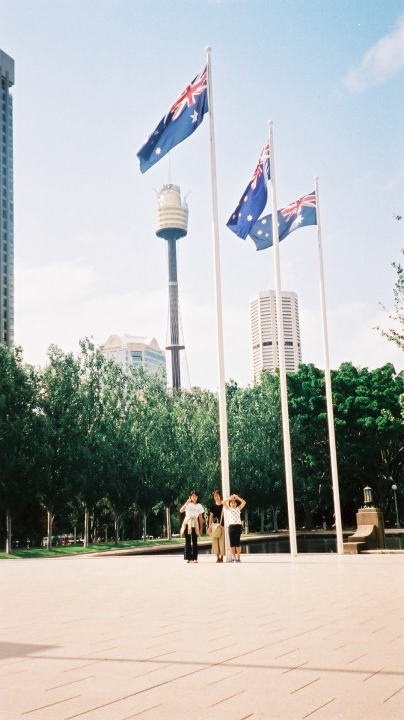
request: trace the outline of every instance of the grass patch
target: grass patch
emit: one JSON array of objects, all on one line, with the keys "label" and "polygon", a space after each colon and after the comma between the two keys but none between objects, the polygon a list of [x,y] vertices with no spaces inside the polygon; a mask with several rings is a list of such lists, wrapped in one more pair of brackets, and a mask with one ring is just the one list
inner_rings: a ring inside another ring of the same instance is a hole
[{"label": "grass patch", "polygon": [[113,550],[162,546],[166,545],[177,546],[184,541],[180,538],[174,538],[171,540],[166,539],[140,540],[134,540],[122,541],[118,543],[103,543],[91,544],[85,548],[82,546],[56,546],[49,549],[45,548],[13,549],[11,553],[0,552],[0,559],[37,558],[45,558],[69,556],[83,554],[92,554],[98,552],[104,552]]}]

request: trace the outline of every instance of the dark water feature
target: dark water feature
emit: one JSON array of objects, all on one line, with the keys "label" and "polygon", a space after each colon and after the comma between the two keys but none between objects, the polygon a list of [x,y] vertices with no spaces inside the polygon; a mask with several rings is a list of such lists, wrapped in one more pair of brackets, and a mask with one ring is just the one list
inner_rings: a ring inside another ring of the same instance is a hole
[{"label": "dark water feature", "polygon": [[[318,537],[306,535],[297,535],[297,548],[299,553],[336,553],[336,541],[335,537]],[[290,553],[289,539],[286,537],[280,537],[261,542],[255,542],[244,543],[242,538],[242,553],[248,554],[255,553]],[[386,549],[404,551],[404,535],[386,535]],[[210,547],[203,547],[199,549],[201,553],[210,552]]]},{"label": "dark water feature", "polygon": [[[289,537],[279,536],[262,541],[247,541],[241,537],[241,550],[243,554],[247,554],[264,553],[268,554],[275,553],[290,553]],[[322,536],[306,534],[299,534],[297,537],[297,547],[298,553],[337,553],[335,536]],[[404,552],[404,534],[386,534],[385,541],[387,550],[399,550]],[[175,547],[170,546],[165,549],[158,549],[154,547],[151,552],[156,555],[162,555],[167,553],[174,554],[183,554],[184,550],[184,545],[182,544]],[[199,545],[199,554],[211,554],[211,544],[205,545]],[[143,554],[138,548],[133,553],[127,552],[124,554]],[[148,555],[151,549],[145,549],[143,553]],[[345,541],[349,535],[344,535]]]},{"label": "dark water feature", "polygon": [[[297,548],[299,553],[336,553],[336,539],[333,537],[297,536]],[[290,553],[289,538],[280,538],[264,542],[250,543],[243,546],[242,552],[249,553]],[[404,550],[404,535],[386,535],[386,549]]]},{"label": "dark water feature", "polygon": [[[332,537],[319,537],[297,536],[297,549],[299,553],[317,553],[336,552],[336,540]],[[263,542],[258,542],[248,543],[244,546],[242,551],[248,554],[253,553],[290,553],[289,538],[281,538]]]}]

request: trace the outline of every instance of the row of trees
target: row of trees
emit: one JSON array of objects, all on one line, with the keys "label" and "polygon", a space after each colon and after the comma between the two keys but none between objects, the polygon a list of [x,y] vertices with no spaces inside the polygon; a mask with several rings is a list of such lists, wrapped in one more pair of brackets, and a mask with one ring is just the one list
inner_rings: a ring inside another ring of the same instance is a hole
[{"label": "row of trees", "polygon": [[[138,371],[128,375],[115,362],[107,360],[89,340],[82,341],[78,357],[51,346],[46,367],[40,370],[24,364],[21,351],[11,352],[0,345],[0,509],[5,521],[1,524],[6,550],[10,551],[12,536],[36,542],[45,534],[50,545],[53,532],[71,532],[78,527],[86,545],[90,539],[103,535],[103,527],[113,526],[115,537],[140,537],[145,530],[144,517],[148,517],[155,535],[178,529],[178,507],[192,487],[198,488],[206,504],[214,487],[220,486],[220,461],[217,398],[212,392],[196,388],[175,393],[168,392],[162,379]],[[356,510],[362,503],[364,485],[371,485],[387,518],[393,518],[391,483],[403,486],[402,422],[404,377],[389,364],[372,371],[344,363],[332,375],[342,517],[347,527],[353,523]],[[264,372],[260,383],[244,389],[232,382],[227,387],[230,474],[232,488],[248,500],[250,526],[257,530],[287,522],[278,375]],[[297,524],[306,528],[334,521],[323,372],[312,365],[302,365],[298,372],[287,375]]]}]

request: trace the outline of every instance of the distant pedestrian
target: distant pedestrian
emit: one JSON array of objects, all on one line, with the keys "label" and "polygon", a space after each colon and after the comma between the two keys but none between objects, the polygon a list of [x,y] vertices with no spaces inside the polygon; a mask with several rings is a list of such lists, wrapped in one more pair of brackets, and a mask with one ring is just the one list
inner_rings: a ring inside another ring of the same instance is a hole
[{"label": "distant pedestrian", "polygon": [[229,535],[229,541],[231,549],[232,562],[240,562],[241,545],[240,540],[242,530],[241,511],[246,506],[246,501],[235,494],[232,494],[229,498],[223,500],[224,508],[224,517],[225,525],[228,529]]},{"label": "distant pedestrian", "polygon": [[212,494],[213,498],[213,503],[209,510],[208,533],[210,535],[212,542],[212,554],[216,554],[217,558],[216,562],[223,562],[223,558],[225,553],[225,543],[224,520],[224,509],[222,496],[219,490],[215,490]]},{"label": "distant pedestrian", "polygon": [[185,518],[182,524],[181,533],[185,538],[184,559],[189,563],[194,563],[198,562],[198,538],[202,533],[204,518],[204,508],[199,502],[199,493],[194,490],[192,490],[188,498],[184,504],[180,509],[180,513],[185,513]]}]

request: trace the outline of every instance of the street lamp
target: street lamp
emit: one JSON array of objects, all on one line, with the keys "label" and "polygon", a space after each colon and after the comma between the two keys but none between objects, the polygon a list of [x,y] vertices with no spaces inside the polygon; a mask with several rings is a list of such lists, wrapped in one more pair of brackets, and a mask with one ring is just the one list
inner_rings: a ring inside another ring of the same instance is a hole
[{"label": "street lamp", "polygon": [[397,485],[393,483],[392,488],[394,495],[395,504],[396,520],[396,527],[399,528],[400,528],[399,516],[398,512],[397,495]]},{"label": "street lamp", "polygon": [[373,503],[372,488],[368,486],[367,485],[364,489],[364,507],[372,507]]}]

